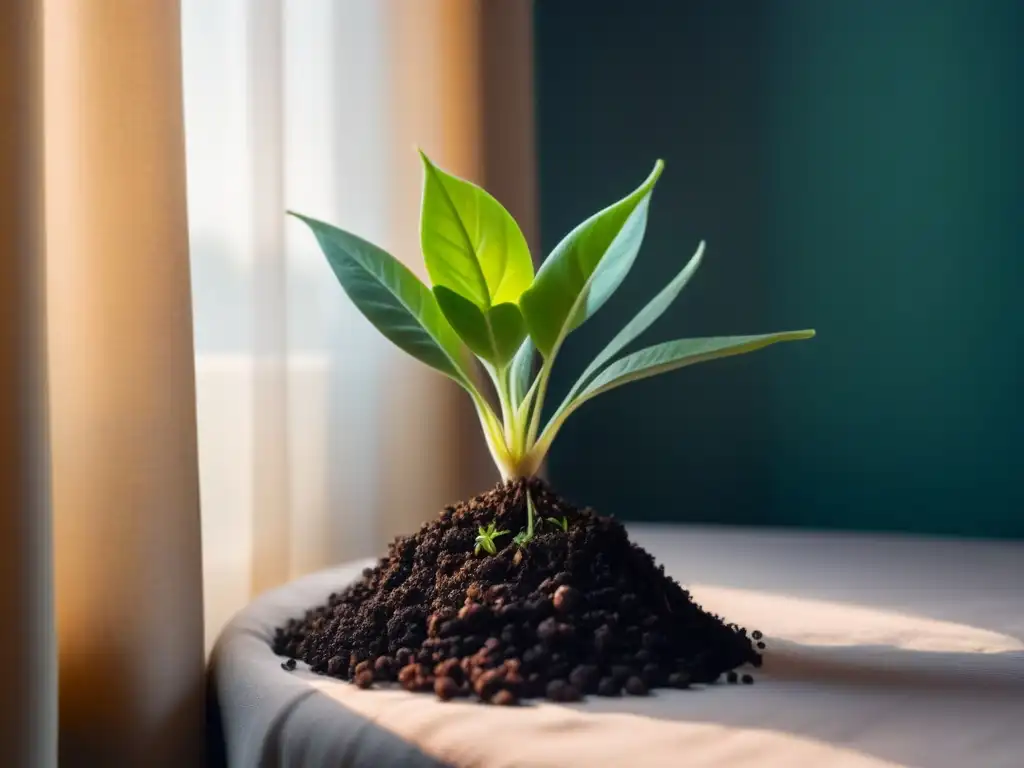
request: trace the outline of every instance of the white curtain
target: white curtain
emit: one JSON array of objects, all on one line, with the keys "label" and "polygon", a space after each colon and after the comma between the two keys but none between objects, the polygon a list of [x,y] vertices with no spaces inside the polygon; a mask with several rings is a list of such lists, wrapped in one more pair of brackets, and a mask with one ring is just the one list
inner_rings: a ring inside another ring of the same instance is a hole
[{"label": "white curtain", "polygon": [[[459,389],[390,346],[351,306],[304,225],[284,216],[287,208],[330,221],[379,243],[423,276],[417,231],[421,179],[417,145],[458,174],[504,188],[506,203],[532,227],[532,115],[529,102],[529,3],[501,0],[492,6],[466,0],[183,0],[182,9],[189,218],[195,327],[207,645],[211,643],[227,619],[256,593],[312,570],[381,551],[389,538],[414,529],[444,504],[480,491],[496,481],[470,410]],[[488,72],[508,95],[499,109],[518,110],[508,123],[525,129],[499,150],[485,141]],[[485,37],[496,25],[511,55],[490,69]]]}]

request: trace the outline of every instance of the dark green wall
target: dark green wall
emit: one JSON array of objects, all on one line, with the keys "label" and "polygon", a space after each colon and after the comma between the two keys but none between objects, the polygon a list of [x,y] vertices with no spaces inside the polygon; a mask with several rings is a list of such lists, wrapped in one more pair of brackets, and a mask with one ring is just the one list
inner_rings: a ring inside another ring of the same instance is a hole
[{"label": "dark green wall", "polygon": [[681,267],[701,237],[709,242],[704,265],[676,305],[642,340],[815,327],[817,339],[699,366],[624,388],[591,402],[568,422],[551,456],[550,477],[567,496],[623,518],[924,531],[973,535],[1024,536],[1024,153],[1024,4],[1018,0],[776,0],[770,3],[538,0],[535,6],[542,235],[545,251],[582,218],[633,189],[660,155],[666,160],[641,257],[618,295],[574,336],[559,358],[553,400],[638,307]]}]

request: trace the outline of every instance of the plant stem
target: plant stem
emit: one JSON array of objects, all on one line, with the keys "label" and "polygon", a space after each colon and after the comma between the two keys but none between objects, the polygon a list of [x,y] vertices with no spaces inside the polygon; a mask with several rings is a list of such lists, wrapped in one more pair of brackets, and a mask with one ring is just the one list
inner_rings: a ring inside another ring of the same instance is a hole
[{"label": "plant stem", "polygon": [[490,453],[503,478],[507,480],[517,476],[517,466],[519,461],[510,454],[501,426],[489,404],[478,394],[471,393],[481,424]]},{"label": "plant stem", "polygon": [[527,446],[532,448],[537,439],[545,397],[553,362],[561,346],[561,339],[553,347],[543,363],[537,379],[537,392],[527,438]]}]

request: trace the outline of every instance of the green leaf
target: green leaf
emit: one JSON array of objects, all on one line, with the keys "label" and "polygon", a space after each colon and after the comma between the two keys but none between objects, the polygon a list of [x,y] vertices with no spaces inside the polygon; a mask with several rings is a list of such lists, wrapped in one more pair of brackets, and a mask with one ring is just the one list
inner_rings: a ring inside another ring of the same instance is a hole
[{"label": "green leaf", "polygon": [[484,310],[503,303],[516,303],[533,278],[534,268],[524,236],[513,218],[498,201],[478,186],[442,171],[421,151],[425,175],[421,215],[421,245],[432,284],[448,288]]},{"label": "green leaf", "polygon": [[503,303],[483,310],[447,287],[438,286],[433,289],[440,308],[456,332],[473,352],[499,369],[503,369],[513,358],[526,336],[526,327],[518,306],[511,303]]},{"label": "green leaf", "polygon": [[407,267],[382,249],[355,235],[328,224],[296,213],[291,213],[310,227],[342,287],[357,308],[384,336],[413,357],[447,375],[476,395],[464,345],[441,311],[433,294]]},{"label": "green leaf", "polygon": [[571,401],[575,396],[591,379],[602,366],[646,330],[665,312],[689,281],[700,265],[705,247],[703,240],[689,261],[676,277],[645,306],[609,343],[597,356],[578,379],[566,398],[566,402]]},{"label": "green leaf", "polygon": [[511,398],[513,407],[518,408],[529,390],[533,372],[533,360],[535,347],[531,339],[527,336],[520,347],[513,359],[511,369]]},{"label": "green leaf", "polygon": [[779,342],[794,341],[812,338],[815,334],[813,329],[760,335],[687,339],[672,341],[656,345],[626,356],[608,365],[572,400],[563,405],[550,420],[538,442],[541,451],[546,450],[560,427],[569,416],[584,403],[600,394],[626,384],[697,363],[751,352]]},{"label": "green leaf", "polygon": [[645,182],[627,197],[592,216],[574,229],[559,243],[542,265],[531,287],[523,293],[520,302],[529,332],[537,347],[546,357],[550,357],[565,336],[597,311],[620,285],[635,259],[645,232],[650,194],[664,166],[660,159]]},{"label": "green leaf", "polygon": [[492,555],[496,554],[497,550],[494,541],[498,537],[509,534],[508,530],[496,531],[496,524],[492,521],[485,530],[483,526],[478,527],[478,535],[475,540],[476,544],[474,551],[475,554],[479,554],[482,548]]},{"label": "green leaf", "polygon": [[809,339],[815,335],[813,329],[758,335],[676,340],[659,344],[639,351],[610,364],[583,391],[583,397],[591,397],[630,382],[639,380],[697,363],[750,352],[781,342]]}]

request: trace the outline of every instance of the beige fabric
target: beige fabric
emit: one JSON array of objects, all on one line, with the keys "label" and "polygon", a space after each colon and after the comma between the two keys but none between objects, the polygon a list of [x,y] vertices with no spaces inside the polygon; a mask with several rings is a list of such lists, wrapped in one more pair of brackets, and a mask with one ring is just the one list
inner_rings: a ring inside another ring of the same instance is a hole
[{"label": "beige fabric", "polygon": [[[904,538],[669,529],[638,526],[634,533],[707,609],[764,632],[770,649],[754,686],[717,685],[696,691],[659,691],[649,698],[595,699],[573,706],[542,704],[508,710],[467,703],[441,703],[430,697],[391,690],[365,692],[301,669],[294,673],[248,671],[244,685],[272,690],[281,674],[337,704],[336,725],[356,719],[365,726],[347,732],[337,748],[355,749],[359,742],[372,740],[369,723],[444,763],[460,767],[623,766],[819,766],[1016,767],[1024,762],[1024,544],[913,540]],[[308,602],[354,570],[293,584],[262,605],[238,619],[250,634],[262,617],[264,638],[290,601]],[[292,761],[265,765],[315,766],[329,763]],[[286,755],[299,744],[275,744]],[[222,652],[229,655],[234,642],[228,634]]]},{"label": "beige fabric", "polygon": [[47,267],[56,600],[60,670],[60,759],[66,766],[190,766],[202,764],[203,644],[200,524],[185,184],[178,1],[128,3],[69,0],[44,2]]},{"label": "beige fabric", "polygon": [[55,629],[53,621],[50,531],[51,526],[46,425],[45,324],[43,237],[42,65],[41,3],[37,0],[8,0],[0,3],[0,308],[0,491],[0,614],[5,622],[0,638],[0,655],[7,667],[0,695],[0,765],[48,768],[56,765],[57,694]]}]

